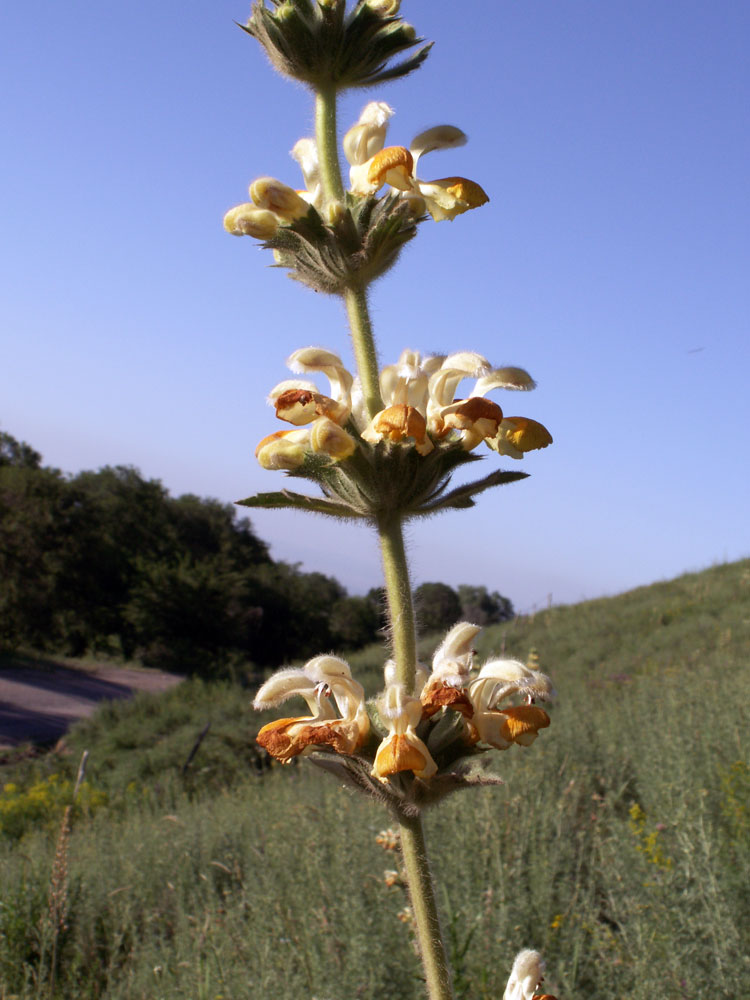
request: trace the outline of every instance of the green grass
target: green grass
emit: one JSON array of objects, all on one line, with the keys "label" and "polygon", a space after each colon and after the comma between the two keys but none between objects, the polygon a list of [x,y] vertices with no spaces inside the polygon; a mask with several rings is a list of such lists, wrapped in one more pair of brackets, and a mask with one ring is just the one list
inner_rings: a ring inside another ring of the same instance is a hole
[{"label": "green grass", "polygon": [[[550,726],[532,747],[495,754],[494,769],[506,779],[503,788],[461,793],[426,816],[443,914],[463,1000],[498,1000],[518,948],[539,947],[549,962],[546,987],[564,1000],[749,1000],[750,769],[748,762],[750,683],[750,562],[742,561],[612,598],[542,612],[486,631],[480,649],[524,657],[533,646],[560,691]],[[81,810],[75,820],[69,846],[65,929],[55,931],[49,920],[49,887],[60,815],[18,839],[0,838],[0,997],[154,998],[285,998],[413,1000],[423,996],[407,925],[397,918],[406,901],[399,886],[386,887],[382,873],[396,864],[374,841],[389,819],[380,807],[346,791],[307,763],[257,774],[248,742],[261,721],[249,710],[249,694],[236,686],[189,683],[160,696],[110,705],[70,733],[68,758],[49,757],[19,777],[27,782],[74,771],[82,748],[90,751],[89,781],[107,796],[108,806]],[[382,652],[371,648],[351,659],[371,691],[382,665]],[[207,721],[212,725],[185,774],[182,766]],[[54,987],[50,988],[54,939],[58,947]]]}]

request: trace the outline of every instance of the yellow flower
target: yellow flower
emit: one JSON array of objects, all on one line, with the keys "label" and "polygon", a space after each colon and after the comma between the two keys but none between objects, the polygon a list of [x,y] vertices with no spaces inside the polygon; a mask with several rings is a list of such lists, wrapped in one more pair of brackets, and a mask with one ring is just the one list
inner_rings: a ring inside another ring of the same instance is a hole
[{"label": "yellow flower", "polygon": [[396,404],[378,412],[361,434],[362,439],[374,444],[382,440],[398,443],[405,439],[411,439],[418,453],[422,455],[429,454],[435,447],[426,432],[427,428],[425,418],[416,407],[405,404]]},{"label": "yellow flower", "polygon": [[[350,668],[346,662],[334,656],[322,655],[311,660],[301,669],[288,669],[279,671],[260,688],[254,701],[254,709],[259,710],[275,707],[297,694],[306,701],[311,712],[309,716],[278,719],[262,727],[256,740],[272,756],[287,764],[293,757],[312,752],[316,746],[327,746],[340,753],[351,754],[362,745],[369,731],[369,720],[365,707],[364,691],[361,685],[352,678]],[[332,704],[332,698],[340,712],[337,716]]]},{"label": "yellow flower", "polygon": [[[285,379],[269,392],[269,402],[275,406],[277,417],[300,428],[309,424],[309,432],[278,432],[263,439],[256,454],[263,468],[292,470],[302,465],[306,454],[312,450],[340,461],[355,453],[357,439],[344,430],[337,431],[329,425],[353,425],[363,440],[374,445],[382,440],[413,447],[421,455],[429,455],[438,443],[459,442],[467,452],[484,441],[498,453],[521,457],[523,451],[544,447],[552,441],[544,426],[526,417],[505,418],[499,405],[485,397],[493,389],[530,390],[536,385],[527,371],[514,365],[493,369],[487,359],[475,352],[463,351],[444,356],[423,357],[415,351],[404,350],[396,363],[382,368],[379,378],[383,407],[372,419],[368,418],[361,386],[336,353],[320,347],[299,348],[287,360],[287,364],[296,374],[321,373],[329,379],[329,392],[321,392],[316,384],[304,378]],[[475,381],[467,398],[455,398],[459,384],[468,377]]]},{"label": "yellow flower", "polygon": [[[353,378],[336,354],[321,348],[310,347],[297,350],[287,360],[288,366],[297,372],[321,372],[327,376],[330,384],[331,396],[319,393],[314,383],[303,380],[285,380],[271,390],[269,401],[275,406],[277,417],[301,428],[295,431],[280,431],[263,438],[256,450],[256,457],[264,469],[293,471],[304,463],[306,454],[311,452],[325,455],[336,461],[348,458],[356,449],[356,440],[340,425],[346,422],[351,412],[351,389]],[[305,429],[299,425],[311,424]]]},{"label": "yellow flower", "polygon": [[291,222],[304,217],[309,209],[309,204],[293,189],[279,180],[269,177],[261,177],[252,182],[249,188],[251,200],[258,207],[275,213],[282,221]]},{"label": "yellow flower", "polygon": [[424,742],[417,736],[415,730],[422,717],[422,707],[420,701],[407,693],[403,684],[389,684],[377,702],[377,707],[381,717],[387,724],[389,733],[378,748],[372,770],[373,775],[384,782],[391,775],[411,770],[417,777],[427,779],[437,772],[437,766]]},{"label": "yellow flower", "polygon": [[356,449],[356,440],[336,422],[326,417],[322,417],[314,421],[310,429],[310,443],[313,453],[323,454],[336,461],[344,460],[352,455]]},{"label": "yellow flower", "polygon": [[291,155],[300,164],[308,190],[297,191],[275,178],[263,177],[257,179],[250,184],[249,191],[251,201],[232,208],[224,215],[224,228],[234,236],[248,235],[258,239],[267,240],[273,237],[281,225],[290,223],[307,215],[311,205],[318,209],[322,207],[323,196],[318,167],[317,147],[313,139],[300,139],[293,149]]},{"label": "yellow flower", "polygon": [[487,439],[488,446],[500,454],[519,459],[528,451],[546,448],[553,440],[551,434],[544,425],[532,419],[523,417],[505,417],[500,424],[496,436]]},{"label": "yellow flower", "polygon": [[270,239],[276,233],[279,223],[279,218],[274,212],[260,208],[252,203],[244,203],[230,210],[225,214],[223,222],[225,228],[230,234],[238,236],[247,235],[263,240]]},{"label": "yellow flower", "polygon": [[[303,417],[307,415],[311,421],[318,416],[325,416],[341,424],[347,423],[352,407],[352,385],[354,377],[337,354],[322,347],[301,347],[287,357],[286,364],[293,371],[302,374],[320,372],[327,377],[330,387],[330,397],[319,393],[315,384],[303,379],[287,379],[272,388],[267,399],[276,406],[276,414],[282,420],[287,420],[291,423],[309,423]],[[296,409],[296,401],[285,394],[291,391],[312,393],[314,406],[310,406],[310,400],[304,403],[304,409]],[[282,396],[281,410],[278,402]]]},{"label": "yellow flower", "polygon": [[466,451],[471,450],[485,439],[494,438],[503,419],[502,410],[497,404],[483,397],[478,396],[456,402],[440,411],[444,428],[462,430],[462,446]]},{"label": "yellow flower", "polygon": [[[452,430],[461,431],[461,443],[465,450],[471,450],[483,440],[489,442],[494,440],[502,425],[503,416],[501,408],[485,398],[485,394],[496,388],[523,390],[531,390],[535,384],[528,372],[521,368],[509,366],[493,369],[486,358],[473,352],[460,352],[444,357],[439,367],[431,374],[428,384],[427,418],[428,429],[432,435],[442,438]],[[454,396],[459,385],[466,377],[472,377],[477,380],[468,399],[455,400]]]},{"label": "yellow flower", "polygon": [[293,431],[279,431],[267,436],[260,441],[255,450],[255,456],[263,469],[270,470],[292,471],[298,468],[304,463],[305,457],[310,449],[309,444],[310,433],[309,429]]}]

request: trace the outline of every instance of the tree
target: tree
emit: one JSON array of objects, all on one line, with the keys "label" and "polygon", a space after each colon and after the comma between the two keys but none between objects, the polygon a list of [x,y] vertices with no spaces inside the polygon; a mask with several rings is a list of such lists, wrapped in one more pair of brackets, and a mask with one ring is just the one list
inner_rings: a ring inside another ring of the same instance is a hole
[{"label": "tree", "polygon": [[462,610],[458,595],[449,585],[437,582],[428,582],[420,585],[414,593],[417,619],[422,632],[446,631],[462,618]]},{"label": "tree", "polygon": [[488,593],[486,586],[459,585],[458,590],[458,596],[461,606],[461,614],[464,620],[483,626],[509,620],[514,617],[514,609],[511,601],[497,592]]},{"label": "tree", "polygon": [[340,599],[331,607],[330,624],[334,646],[353,650],[377,641],[380,617],[373,603],[365,597],[349,596]]},{"label": "tree", "polygon": [[12,435],[0,431],[0,466],[12,466],[38,469],[41,465],[41,455],[25,442],[18,442]]},{"label": "tree", "polygon": [[60,579],[63,564],[60,548],[70,522],[70,499],[67,494],[65,480],[57,470],[35,468],[32,464],[6,462],[0,466],[0,641],[12,646],[27,644],[43,649],[53,648],[61,640],[59,615]]}]

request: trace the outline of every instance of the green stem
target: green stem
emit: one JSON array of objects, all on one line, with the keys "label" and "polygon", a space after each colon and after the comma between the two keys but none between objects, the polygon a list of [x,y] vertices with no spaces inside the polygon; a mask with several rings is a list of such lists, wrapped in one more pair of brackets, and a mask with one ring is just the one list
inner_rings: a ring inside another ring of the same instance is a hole
[{"label": "green stem", "polygon": [[[442,936],[420,816],[400,816],[402,851],[424,971],[430,1000],[453,1000],[451,977]],[[411,694],[414,690],[417,660],[415,620],[401,518],[394,516],[380,520],[378,525],[392,633],[393,654],[397,669],[397,679]],[[366,288],[350,288],[343,295],[350,326],[356,362],[369,419],[384,407],[380,392],[378,360],[368,307]],[[316,92],[315,122],[321,182],[326,202],[343,201],[345,197],[338,156],[336,90],[332,87]]]},{"label": "green stem", "polygon": [[[369,314],[366,289],[347,289],[343,296],[347,311],[351,332],[356,363],[362,385],[368,415],[370,419],[383,408],[379,385],[378,362]],[[315,110],[316,136],[321,182],[326,201],[344,201],[345,195],[341,174],[338,152],[336,90],[332,88],[317,90]]]},{"label": "green stem", "polygon": [[362,289],[348,289],[344,295],[350,327],[355,357],[368,415],[371,420],[384,407],[380,391],[378,359],[370,319],[366,291]]},{"label": "green stem", "polygon": [[394,659],[396,664],[398,683],[404,684],[409,694],[414,691],[417,658],[415,622],[408,567],[400,518],[383,519],[378,525],[391,629],[391,639]]},{"label": "green stem", "polygon": [[[451,976],[441,931],[433,883],[420,816],[403,815],[399,817],[401,834],[401,845],[406,877],[408,883],[417,936],[430,1000],[453,1000]],[[391,641],[396,668],[397,682],[403,684],[410,693],[414,691],[417,660],[416,631],[408,565],[404,543],[402,522],[399,517],[381,520],[378,525],[391,626]]]},{"label": "green stem", "polygon": [[401,848],[404,866],[409,886],[412,909],[414,914],[417,936],[430,1000],[453,1000],[452,980],[441,931],[433,883],[427,855],[421,816],[400,817]]},{"label": "green stem", "polygon": [[326,201],[343,201],[345,194],[341,176],[338,154],[336,93],[335,86],[316,91],[315,116],[316,138],[318,151],[320,175]]}]

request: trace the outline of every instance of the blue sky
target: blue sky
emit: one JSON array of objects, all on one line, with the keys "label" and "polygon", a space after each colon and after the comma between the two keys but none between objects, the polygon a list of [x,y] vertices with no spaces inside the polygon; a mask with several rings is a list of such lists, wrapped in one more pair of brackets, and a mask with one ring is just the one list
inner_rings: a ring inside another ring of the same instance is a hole
[{"label": "blue sky", "polygon": [[[373,288],[372,308],[383,364],[408,347],[428,353],[475,349],[497,364],[520,364],[533,372],[539,389],[523,398],[494,395],[507,411],[534,416],[552,429],[555,445],[518,463],[532,478],[489,494],[474,511],[439,517],[409,530],[415,582],[482,583],[511,597],[519,610],[598,596],[750,554],[748,450],[750,145],[748,126],[750,8],[744,1],[536,0],[458,4],[453,0],[404,0],[402,12],[435,47],[425,66],[405,81],[345,97],[340,112],[345,130],[368,99],[384,99],[396,108],[388,139],[403,145],[425,127],[447,121],[469,133],[469,145],[424,159],[423,176],[465,175],[483,184],[492,202],[452,222],[425,224],[394,271]],[[283,360],[295,347],[321,343],[352,359],[340,304],[291,283],[249,239],[232,239],[220,227],[223,212],[246,198],[247,182],[262,174],[301,184],[288,150],[312,128],[309,94],[272,73],[258,46],[232,23],[246,19],[250,4],[233,0],[157,0],[152,4],[16,4],[3,7],[0,60],[3,118],[0,427],[40,449],[47,463],[68,471],[131,463],[172,490],[231,500],[280,486],[284,477],[258,469],[252,455],[257,440],[278,427],[264,396],[287,373]],[[291,513],[258,512],[252,522],[275,556],[335,575],[354,593],[380,583],[378,550],[367,531]],[[487,473],[499,460],[487,450]]]}]

